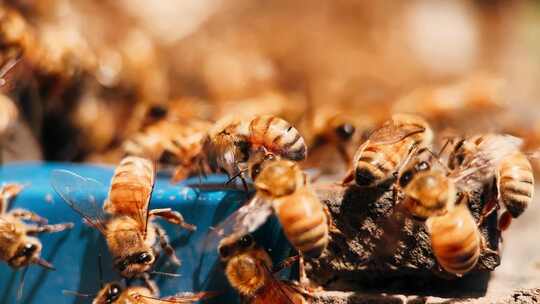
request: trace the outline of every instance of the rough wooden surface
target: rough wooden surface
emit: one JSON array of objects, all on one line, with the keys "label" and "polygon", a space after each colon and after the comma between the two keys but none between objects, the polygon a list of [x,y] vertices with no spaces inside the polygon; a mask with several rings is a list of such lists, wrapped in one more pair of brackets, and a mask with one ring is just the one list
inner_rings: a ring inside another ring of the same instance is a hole
[{"label": "rough wooden surface", "polygon": [[[480,228],[489,246],[496,253],[484,251],[475,269],[469,274],[459,279],[440,270],[432,253],[428,235],[423,224],[411,220],[396,211],[393,192],[389,189],[362,189],[355,187],[344,188],[334,185],[317,186],[319,195],[330,211],[336,230],[331,232],[331,241],[322,258],[307,261],[307,271],[311,280],[323,286],[328,291],[314,294],[313,303],[434,303],[439,299],[458,301],[469,299],[481,299],[489,295],[489,290],[497,280],[491,273],[500,263],[500,257],[498,253],[499,235],[496,229],[496,214],[492,215]],[[486,197],[486,193],[473,194],[470,205],[473,214],[477,219]],[[511,296],[511,289],[505,288],[505,296]]]}]

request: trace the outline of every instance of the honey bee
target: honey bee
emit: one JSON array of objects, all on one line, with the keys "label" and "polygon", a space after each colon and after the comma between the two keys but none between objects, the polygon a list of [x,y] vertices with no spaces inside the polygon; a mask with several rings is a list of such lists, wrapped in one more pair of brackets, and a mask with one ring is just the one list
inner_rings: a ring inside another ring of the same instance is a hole
[{"label": "honey bee", "polygon": [[32,31],[24,18],[17,11],[7,7],[6,5],[0,5],[0,57],[2,64],[4,64],[13,59],[18,58],[26,52],[34,43],[35,38]]},{"label": "honey bee", "polygon": [[[405,195],[401,205],[410,215],[422,221],[432,216],[440,216],[452,209],[459,193],[468,193],[483,186],[487,182],[494,177],[496,168],[502,164],[504,159],[514,153],[519,145],[519,139],[507,136],[493,134],[482,144],[475,149],[474,153],[455,150],[451,153],[448,168],[443,162],[441,158],[442,151],[436,155],[427,148],[419,149],[407,163],[403,165],[398,180],[398,186]],[[469,144],[455,141],[456,147],[461,147]],[[455,158],[459,158],[462,162],[455,164]]]},{"label": "honey bee", "polygon": [[131,138],[124,142],[123,147],[124,152],[128,155],[133,155],[145,157],[166,164],[170,163],[176,167],[173,174],[172,181],[177,182],[187,177],[196,165],[198,165],[197,160],[202,150],[202,141],[210,125],[208,122],[201,120],[190,120],[183,124],[167,120],[161,120],[148,126],[141,132],[136,134]]},{"label": "honey bee", "polygon": [[[24,209],[13,209],[8,211],[11,200],[19,194],[22,190],[24,186],[17,184],[5,184],[0,190],[0,259],[12,267],[17,268],[25,267],[31,264],[35,264],[50,270],[54,270],[53,264],[41,258],[42,243],[35,236],[44,233],[54,233],[73,228],[73,223],[64,223],[51,225],[47,224],[47,220],[32,212]],[[25,222],[31,222],[38,225],[28,224]]]},{"label": "honey bee", "polygon": [[263,163],[260,171],[254,182],[256,193],[252,200],[234,213],[222,223],[215,227],[215,231],[232,239],[237,239],[254,231],[263,224],[272,213],[276,214],[282,226],[286,236],[293,246],[303,255],[315,258],[321,255],[328,243],[329,235],[328,219],[324,208],[311,186],[307,183],[306,176],[295,162],[287,160],[274,160]]},{"label": "honey bee", "polygon": [[244,298],[246,303],[255,304],[260,303],[293,304],[307,303],[305,298],[291,283],[282,281],[277,279],[272,271],[273,267],[271,258],[266,251],[255,243],[251,235],[248,234],[238,239],[233,239],[227,238],[222,240],[218,246],[218,250],[221,260],[226,264],[225,269],[225,274],[232,287]]},{"label": "honey bee", "polygon": [[297,161],[302,160],[306,158],[307,150],[304,140],[298,131],[291,124],[284,120],[275,116],[263,115],[248,119],[234,119],[230,117],[218,121],[209,131],[208,135],[203,143],[203,153],[205,156],[207,165],[212,172],[221,171],[225,172],[231,177],[239,177],[244,181],[243,173],[247,171],[246,165],[251,155],[261,149],[274,154],[285,159]]},{"label": "honey bee", "polygon": [[500,223],[505,223],[500,228],[503,230],[507,228],[510,223],[510,218],[518,218],[532,202],[534,193],[534,178],[531,163],[525,154],[517,150],[515,153],[502,160],[499,166],[497,175],[500,201],[502,202],[506,209],[502,216]]},{"label": "honey bee", "polygon": [[383,126],[373,132],[369,137],[366,142],[359,147],[354,157],[353,168],[342,183],[346,184],[354,179],[357,185],[371,187],[379,186],[393,178],[395,174],[402,165],[416,148],[429,145],[433,138],[433,132],[426,121],[418,116],[406,114],[394,114],[391,120],[386,122]]},{"label": "honey bee", "polygon": [[148,304],[171,303],[193,303],[209,297],[212,295],[206,292],[192,293],[189,292],[185,293],[180,293],[176,295],[160,298],[153,292],[149,288],[140,286],[124,287],[118,283],[109,283],[104,286],[97,294],[92,302],[94,304]]},{"label": "honey bee", "polygon": [[[448,165],[452,169],[467,167],[476,162],[476,166],[481,168],[479,173],[487,181],[486,176],[491,177],[495,176],[495,183],[494,194],[497,198],[489,201],[484,207],[481,216],[481,222],[498,207],[500,203],[506,208],[506,212],[504,212],[499,223],[503,231],[511,223],[511,218],[519,217],[525,210],[528,205],[532,202],[534,191],[534,178],[531,165],[529,160],[525,154],[518,149],[522,142],[518,139],[508,137],[513,143],[495,145],[494,143],[500,142],[501,135],[493,134],[489,134],[479,134],[466,139],[457,140],[453,146],[449,155]],[[497,151],[497,157],[479,158],[474,156],[477,155],[487,154],[489,150]]]},{"label": "honey bee", "polygon": [[171,303],[191,303],[199,301],[203,299],[212,297],[215,293],[207,292],[192,293],[190,292],[179,293],[173,296],[169,296],[160,298],[156,294],[156,292],[151,290],[151,288],[143,286],[132,286],[126,287],[116,281],[105,285],[95,295],[79,293],[80,292],[64,291],[64,294],[69,295],[73,295],[79,297],[94,297],[92,304],[148,304]]},{"label": "honey bee", "polygon": [[108,196],[101,210],[97,204],[94,193],[102,190],[104,186],[95,180],[82,177],[66,170],[54,170],[52,177],[52,184],[55,190],[73,210],[83,217],[85,222],[100,231],[105,238],[115,267],[123,277],[128,278],[137,277],[148,278],[148,272],[155,263],[157,255],[162,250],[170,257],[173,262],[179,264],[174,249],[170,246],[166,233],[158,224],[154,222],[154,218],[159,217],[171,223],[190,231],[196,230],[195,226],[185,222],[181,214],[168,208],[148,210],[150,200],[155,180],[155,170],[154,165],[151,161],[139,157],[129,156],[124,158],[116,169],[112,178]]},{"label": "honey bee", "polygon": [[468,202],[467,195],[463,195],[457,206],[443,215],[433,216],[426,220],[426,224],[427,230],[430,236],[432,249],[435,256],[439,264],[444,270],[457,276],[461,276],[473,269],[477,263],[482,249],[486,249],[486,246],[482,235],[481,235],[476,223],[468,208]]}]

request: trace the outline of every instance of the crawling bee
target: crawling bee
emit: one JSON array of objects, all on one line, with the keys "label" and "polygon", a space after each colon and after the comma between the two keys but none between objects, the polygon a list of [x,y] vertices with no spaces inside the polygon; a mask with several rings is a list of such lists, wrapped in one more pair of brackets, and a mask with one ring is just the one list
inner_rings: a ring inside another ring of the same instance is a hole
[{"label": "crawling bee", "polygon": [[[467,167],[470,163],[474,162],[474,155],[482,154],[486,154],[485,150],[492,149],[499,154],[496,162],[492,161],[485,165],[480,174],[491,177],[495,175],[495,186],[493,190],[493,194],[496,198],[490,201],[485,205],[481,215],[481,222],[498,207],[500,203],[507,209],[500,218],[499,225],[502,230],[508,228],[512,218],[519,217],[525,210],[532,201],[534,193],[534,178],[530,162],[526,155],[519,150],[519,146],[522,142],[517,142],[513,145],[500,145],[494,146],[492,143],[496,141],[501,135],[493,134],[480,134],[467,139],[457,140],[451,148],[448,163],[451,169]],[[481,165],[487,161],[479,162]]]},{"label": "crawling bee", "polygon": [[353,168],[342,183],[346,184],[354,179],[357,185],[362,186],[373,187],[378,186],[390,180],[406,160],[411,154],[415,148],[429,145],[433,137],[433,133],[427,122],[419,116],[404,114],[395,114],[390,121],[386,122],[383,126],[371,134],[365,143],[360,146],[357,151],[353,161]]},{"label": "crawling bee", "polygon": [[176,166],[173,174],[172,181],[176,182],[186,178],[191,171],[198,165],[197,158],[200,154],[202,150],[202,141],[210,125],[208,122],[200,120],[189,120],[185,123],[174,122],[167,120],[161,120],[148,126],[141,132],[136,134],[131,138],[124,142],[123,147],[124,152],[128,155],[134,155],[144,157],[164,163],[170,163]]},{"label": "crawling bee", "polygon": [[324,146],[334,146],[340,157],[347,166],[350,166],[351,158],[349,147],[353,144],[357,143],[359,139],[358,133],[356,131],[356,121],[343,113],[327,110],[328,111],[319,110],[314,113],[308,134],[312,136],[308,139],[310,152]]},{"label": "crawling bee", "polygon": [[274,160],[263,163],[259,173],[255,179],[256,194],[252,200],[234,213],[222,223],[215,227],[216,231],[236,240],[246,234],[254,231],[263,224],[272,213],[276,214],[282,226],[286,236],[293,246],[303,255],[314,257],[320,256],[328,244],[328,219],[324,207],[307,181],[304,173],[295,162],[284,160]]},{"label": "crawling bee", "polygon": [[[448,210],[452,209],[458,193],[469,193],[482,187],[494,177],[496,168],[503,164],[503,160],[514,153],[519,145],[519,140],[513,137],[494,134],[476,149],[475,153],[457,156],[456,152],[450,153],[449,168],[444,163],[440,156],[443,151],[436,155],[426,148],[419,149],[407,163],[402,168],[398,178],[399,187],[405,195],[402,205],[409,214],[422,221],[431,216],[439,216],[445,214]],[[463,161],[455,165],[455,158],[459,158]]]},{"label": "crawling bee", "polygon": [[17,11],[10,8],[5,5],[0,5],[0,59],[3,65],[4,64],[11,60],[18,58],[30,48],[34,43],[35,38],[33,33],[26,21]]},{"label": "crawling bee", "polygon": [[[112,178],[108,198],[104,203],[102,210],[98,207],[92,192],[101,190],[103,186],[94,180],[84,178],[66,170],[57,170],[53,172],[52,185],[57,192],[72,209],[83,217],[86,223],[99,230],[105,238],[110,252],[113,257],[114,266],[124,278],[141,277],[148,280],[148,272],[154,264],[160,249],[156,246],[158,242],[162,250],[170,257],[172,261],[179,264],[173,248],[169,244],[166,233],[158,224],[154,222],[154,218],[159,217],[190,231],[194,231],[196,227],[185,222],[181,214],[168,208],[148,210],[150,199],[154,184],[155,170],[153,163],[147,159],[136,157],[125,157],[116,169]],[[101,214],[104,210],[106,214]]]},{"label": "crawling bee", "polygon": [[160,298],[153,292],[148,287],[136,286],[126,288],[117,283],[108,283],[97,294],[92,302],[94,304],[148,304],[171,303],[193,303],[209,297],[211,295],[205,292],[195,293],[182,293],[172,296]]},{"label": "crawling bee", "polygon": [[534,178],[532,166],[528,158],[521,151],[516,151],[515,153],[503,159],[498,169],[497,179],[499,191],[499,199],[507,209],[501,216],[500,222],[500,227],[503,231],[509,226],[511,219],[519,217],[532,202],[534,193]]},{"label": "crawling bee", "polygon": [[[25,267],[31,264],[36,264],[47,269],[54,269],[53,265],[49,262],[40,257],[42,246],[41,242],[34,236],[44,233],[53,233],[60,232],[73,227],[73,223],[66,223],[51,225],[47,225],[47,220],[32,212],[24,209],[14,209],[8,211],[9,207],[10,201],[22,191],[23,186],[18,184],[9,184],[2,186],[0,192],[0,259],[12,267],[17,268]],[[32,225],[25,223],[25,221],[32,222],[38,225]]]},{"label": "crawling bee", "polygon": [[208,135],[204,141],[202,154],[205,155],[207,165],[212,172],[221,171],[225,172],[231,177],[239,177],[244,181],[243,173],[247,171],[246,165],[251,155],[260,149],[274,154],[285,159],[297,161],[302,160],[306,158],[307,149],[304,140],[298,131],[293,126],[283,119],[273,116],[266,116],[262,115],[249,119],[237,119],[225,118],[217,122],[209,131]]},{"label": "crawling bee", "polygon": [[79,297],[94,297],[92,304],[148,304],[171,303],[193,303],[209,297],[213,296],[213,293],[207,292],[192,293],[190,292],[180,293],[176,295],[160,298],[148,287],[136,286],[125,287],[116,281],[105,285],[95,295],[79,293],[80,292],[64,291],[64,294],[69,295],[73,295]]},{"label": "crawling bee", "polygon": [[267,252],[262,248],[256,245],[251,235],[248,234],[238,239],[233,239],[227,238],[222,240],[218,247],[218,251],[221,259],[226,265],[225,270],[225,274],[232,287],[245,298],[246,302],[252,304],[262,303],[293,304],[307,303],[306,299],[292,283],[281,281],[275,278],[271,259]]},{"label": "crawling bee", "polygon": [[457,206],[443,215],[435,216],[430,217],[426,222],[427,230],[430,236],[432,248],[434,254],[440,266],[448,272],[456,275],[461,276],[474,268],[478,261],[482,249],[486,249],[485,241],[479,231],[477,225],[468,208],[467,194],[463,196]]}]

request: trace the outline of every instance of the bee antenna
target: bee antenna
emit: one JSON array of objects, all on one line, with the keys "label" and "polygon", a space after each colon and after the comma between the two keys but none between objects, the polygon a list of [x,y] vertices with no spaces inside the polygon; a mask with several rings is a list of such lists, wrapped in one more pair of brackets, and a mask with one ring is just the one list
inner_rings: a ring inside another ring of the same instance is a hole
[{"label": "bee antenna", "polygon": [[62,290],[62,294],[68,296],[85,297],[91,297],[96,296],[93,294],[86,294],[75,291],[67,290]]},{"label": "bee antenna", "polygon": [[154,271],[150,272],[150,274],[166,276],[173,277],[181,277],[181,275],[179,274],[164,272],[157,271]]},{"label": "bee antenna", "polygon": [[149,194],[148,202],[148,206],[146,210],[146,217],[145,222],[144,237],[146,238],[148,228],[149,216],[149,207],[151,200],[153,192],[155,188],[157,173],[157,166],[158,164],[156,160],[154,160],[153,164],[154,170],[154,174],[152,188]]},{"label": "bee antenna", "polygon": [[0,68],[0,86],[1,86],[5,85],[6,81],[4,77],[5,77],[8,72],[19,62],[19,58],[13,58],[9,60]]},{"label": "bee antenna", "polygon": [[46,269],[51,270],[55,270],[55,267],[49,262],[45,260],[40,257],[37,257],[33,262],[38,265]]},{"label": "bee antenna", "polygon": [[229,184],[237,178],[243,173],[244,173],[244,170],[241,171],[231,177],[226,181],[225,185],[228,185]]},{"label": "bee antenna", "polygon": [[22,294],[23,292],[25,279],[28,268],[28,266],[26,266],[23,270],[20,277],[19,284],[17,291],[17,302],[19,302],[22,298]]}]

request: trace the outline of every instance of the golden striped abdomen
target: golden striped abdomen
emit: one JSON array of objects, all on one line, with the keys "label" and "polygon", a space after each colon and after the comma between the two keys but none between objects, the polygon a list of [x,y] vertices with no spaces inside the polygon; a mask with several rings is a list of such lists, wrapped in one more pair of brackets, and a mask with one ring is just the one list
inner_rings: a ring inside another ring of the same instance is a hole
[{"label": "golden striped abdomen", "polygon": [[322,204],[314,192],[309,187],[303,187],[291,195],[279,200],[277,204],[277,215],[280,221],[286,236],[294,247],[303,254],[312,257],[317,257],[321,255],[328,243],[328,222]]},{"label": "golden striped abdomen", "polygon": [[382,144],[366,142],[364,147],[359,148],[360,153],[356,158],[355,178],[356,182],[359,186],[366,186],[370,187],[377,186],[391,178],[401,163],[407,156],[413,145],[414,141],[410,139],[405,139],[401,141],[393,144]]},{"label": "golden striped abdomen", "polygon": [[135,216],[137,219],[146,213],[154,181],[154,164],[147,159],[133,156],[128,156],[123,159],[116,169],[112,178],[111,183],[108,200],[103,208],[110,214]]},{"label": "golden striped abdomen", "polygon": [[306,158],[307,152],[307,148],[304,140],[296,128],[295,128],[288,122],[275,116],[267,115],[255,117],[249,124],[249,131],[250,141],[255,148],[258,146],[263,146],[269,150],[287,159],[294,160],[302,160]]},{"label": "golden striped abdomen", "polygon": [[481,236],[476,223],[469,210],[466,204],[461,204],[444,215],[430,218],[426,223],[430,234],[433,252],[438,262],[443,269],[451,273],[458,275],[462,275],[473,269],[479,259],[481,244]]},{"label": "golden striped abdomen", "polygon": [[530,163],[526,156],[520,152],[516,152],[502,161],[499,167],[499,188],[502,202],[513,217],[517,217],[521,215],[532,201],[534,192],[534,178],[532,168]]}]

